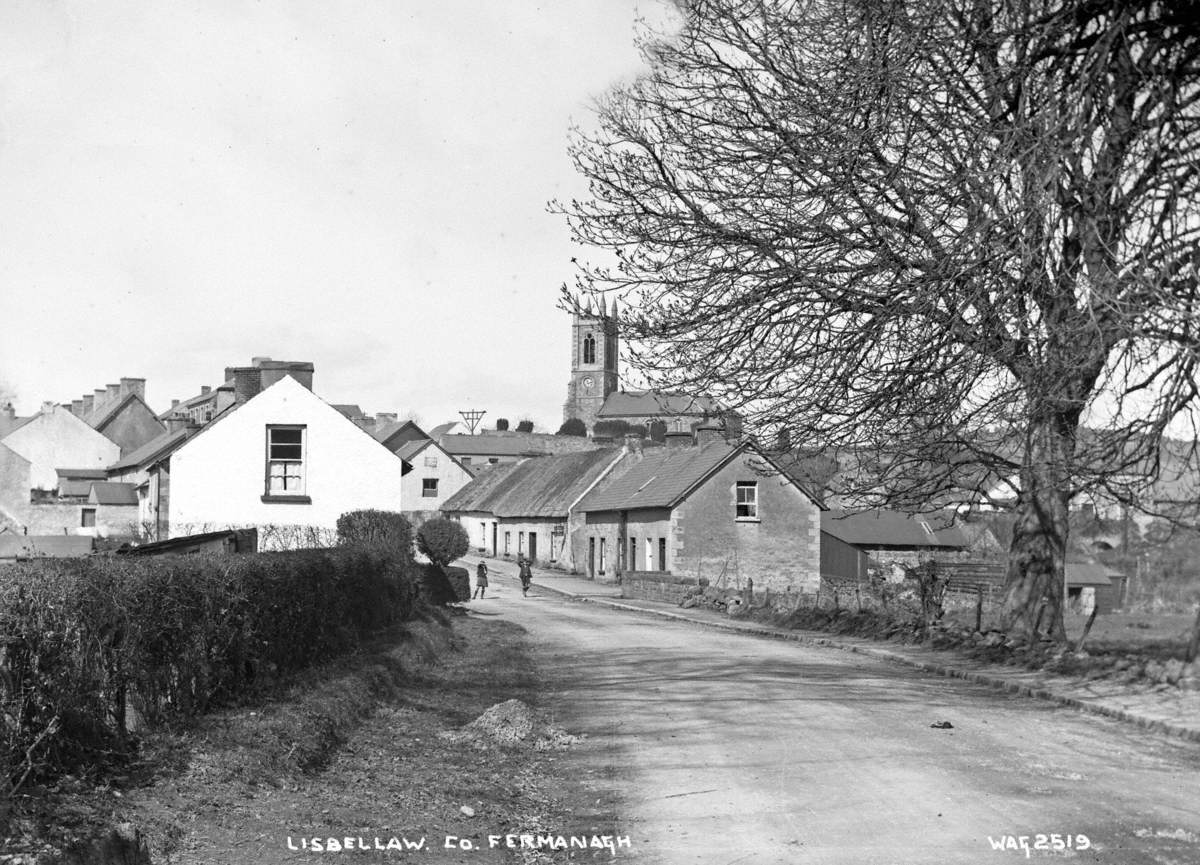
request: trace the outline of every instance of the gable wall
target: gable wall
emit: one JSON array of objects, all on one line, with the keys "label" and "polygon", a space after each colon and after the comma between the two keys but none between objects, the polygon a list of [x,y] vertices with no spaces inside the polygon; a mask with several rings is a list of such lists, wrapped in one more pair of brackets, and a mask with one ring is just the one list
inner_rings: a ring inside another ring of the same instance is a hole
[{"label": "gable wall", "polygon": [[[400,512],[403,508],[402,461],[326,403],[290,378],[284,378],[190,440],[171,456],[169,519],[171,537],[231,527],[259,527],[261,544],[287,545],[287,526],[304,530],[293,533],[296,545],[308,545],[331,540],[340,514],[365,507]],[[305,503],[264,502],[266,467],[266,429],[269,424],[305,425],[305,493],[312,501]]]},{"label": "gable wall", "polygon": [[106,437],[119,445],[122,456],[127,455],[148,442],[164,433],[166,428],[144,402],[134,398],[125,407],[100,430]]},{"label": "gable wall", "polygon": [[46,490],[57,489],[58,479],[55,468],[105,468],[120,459],[120,446],[92,428],[65,409],[56,407],[48,412],[44,412],[5,438],[4,444],[31,462],[30,487]]}]

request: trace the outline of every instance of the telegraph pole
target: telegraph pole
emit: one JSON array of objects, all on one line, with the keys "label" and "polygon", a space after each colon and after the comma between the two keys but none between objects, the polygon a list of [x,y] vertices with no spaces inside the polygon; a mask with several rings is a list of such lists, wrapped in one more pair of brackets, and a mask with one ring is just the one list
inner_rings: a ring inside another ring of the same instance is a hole
[{"label": "telegraph pole", "polygon": [[479,422],[486,413],[486,410],[468,410],[459,412],[468,428],[470,435],[474,435]]}]

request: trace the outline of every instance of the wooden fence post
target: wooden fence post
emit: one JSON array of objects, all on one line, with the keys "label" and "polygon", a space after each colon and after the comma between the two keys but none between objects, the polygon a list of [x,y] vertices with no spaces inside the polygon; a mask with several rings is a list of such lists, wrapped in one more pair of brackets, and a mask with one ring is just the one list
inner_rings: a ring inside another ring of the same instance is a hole
[{"label": "wooden fence post", "polygon": [[1076,653],[1081,651],[1085,641],[1090,632],[1099,611],[1099,605],[1094,605],[1091,613],[1086,623],[1083,631],[1076,645],[1075,649]]}]

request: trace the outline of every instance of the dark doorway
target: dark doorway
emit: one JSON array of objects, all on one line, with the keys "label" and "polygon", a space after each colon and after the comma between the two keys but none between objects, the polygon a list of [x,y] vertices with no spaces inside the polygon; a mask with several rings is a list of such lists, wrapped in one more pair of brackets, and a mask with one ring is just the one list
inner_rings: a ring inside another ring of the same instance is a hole
[{"label": "dark doorway", "polygon": [[537,536],[536,532],[530,532],[528,536],[529,552],[528,557],[531,562],[536,562],[537,556]]},{"label": "dark doorway", "polygon": [[588,579],[595,579],[596,537],[589,537],[588,562]]}]

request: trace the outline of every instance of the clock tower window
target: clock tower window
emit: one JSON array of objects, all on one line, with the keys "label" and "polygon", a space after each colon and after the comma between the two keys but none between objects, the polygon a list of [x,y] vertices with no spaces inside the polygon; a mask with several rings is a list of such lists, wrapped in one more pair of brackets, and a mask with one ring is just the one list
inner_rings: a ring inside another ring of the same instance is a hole
[{"label": "clock tower window", "polygon": [[596,345],[594,336],[589,332],[584,338],[583,343],[583,363],[591,364],[595,363]]}]

